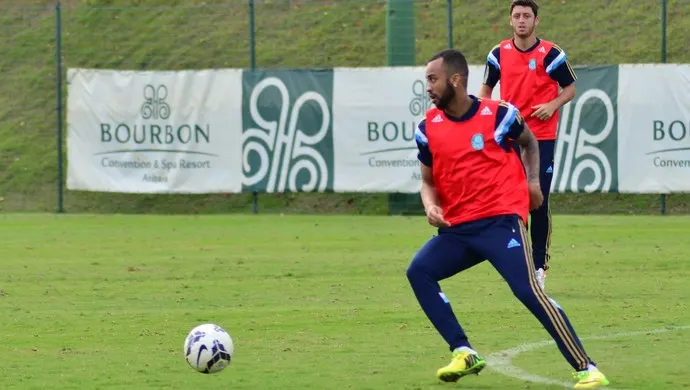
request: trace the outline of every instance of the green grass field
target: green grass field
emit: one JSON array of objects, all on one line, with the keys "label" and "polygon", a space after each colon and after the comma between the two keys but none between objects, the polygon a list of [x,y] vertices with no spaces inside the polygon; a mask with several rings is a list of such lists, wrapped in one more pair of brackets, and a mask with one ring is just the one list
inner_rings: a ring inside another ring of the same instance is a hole
[{"label": "green grass field", "polygon": [[[194,69],[250,66],[248,0],[62,0],[61,27],[63,66],[120,69]],[[4,0],[0,5],[0,38],[2,82],[0,86],[0,212],[54,211],[56,203],[57,173],[56,134],[56,29],[55,0]],[[266,68],[288,67],[386,66],[386,4],[385,0],[255,0],[256,66]],[[623,0],[562,1],[541,0],[539,36],[555,41],[566,50],[573,65],[661,62],[661,1],[632,2]],[[252,195],[160,196],[67,192],[64,199],[67,213],[212,213],[249,212]],[[453,0],[453,45],[464,52],[472,64],[482,64],[490,48],[510,34],[507,18],[506,0]],[[260,195],[261,212],[365,214],[386,214],[386,194],[312,194]],[[555,195],[552,208],[558,213],[593,213],[646,214],[659,212],[659,195]],[[416,0],[416,64],[421,65],[433,53],[448,46],[447,0]],[[690,51],[686,50],[690,18],[690,0],[668,0],[667,62],[690,63]],[[670,214],[690,213],[690,194],[673,195],[668,200]],[[66,93],[69,80],[64,80],[62,94]]]},{"label": "green grass field", "polygon": [[[0,315],[5,343],[0,351],[0,389],[417,389],[550,389],[570,382],[570,369],[553,345],[532,349],[513,357],[510,370],[557,384],[535,383],[504,375],[507,358],[500,351],[548,339],[548,335],[518,302],[491,266],[485,263],[441,283],[477,349],[489,357],[490,365],[479,377],[468,377],[455,385],[439,383],[433,373],[450,358],[445,345],[419,309],[404,274],[411,256],[434,232],[422,218],[330,216],[128,216],[13,214],[0,214],[0,269]],[[672,329],[690,325],[687,233],[690,229],[688,217],[594,217],[556,216],[552,268],[547,280],[547,292],[565,308],[582,338],[639,332],[584,341],[587,349],[617,389],[689,389],[687,370],[689,329]],[[182,350],[186,333],[201,322],[216,322],[231,331],[237,346],[231,367],[215,376],[196,374],[184,361]]]}]

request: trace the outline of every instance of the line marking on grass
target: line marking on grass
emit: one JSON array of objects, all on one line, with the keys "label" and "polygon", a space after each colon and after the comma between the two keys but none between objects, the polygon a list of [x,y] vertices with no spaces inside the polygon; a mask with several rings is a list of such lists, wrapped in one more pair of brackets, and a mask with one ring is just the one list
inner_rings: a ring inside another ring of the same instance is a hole
[{"label": "line marking on grass", "polygon": [[[528,372],[512,364],[512,361],[519,355],[526,352],[546,347],[555,344],[554,340],[547,340],[525,344],[512,348],[492,353],[487,356],[488,367],[504,375],[521,380],[531,382],[552,385],[569,388],[573,388],[574,382],[570,382],[542,377]],[[589,340],[599,340],[649,335],[686,330],[690,329],[690,325],[685,326],[667,327],[647,330],[623,332],[613,334],[597,335],[581,338],[582,341]],[[604,387],[609,390],[615,390],[611,387]]]}]

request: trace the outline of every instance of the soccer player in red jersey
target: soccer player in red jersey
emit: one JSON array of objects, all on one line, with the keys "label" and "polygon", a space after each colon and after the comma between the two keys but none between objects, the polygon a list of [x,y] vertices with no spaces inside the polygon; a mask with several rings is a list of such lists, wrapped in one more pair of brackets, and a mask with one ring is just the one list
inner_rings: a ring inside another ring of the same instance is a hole
[{"label": "soccer player in red jersey", "polygon": [[543,205],[531,212],[530,234],[533,245],[533,255],[540,285],[544,289],[546,273],[549,267],[550,253],[550,241],[552,229],[549,196],[554,166],[554,149],[557,136],[558,110],[575,96],[575,86],[576,76],[567,59],[565,52],[554,43],[536,38],[535,28],[538,24],[538,7],[534,0],[513,0],[510,9],[510,23],[513,29],[513,38],[501,42],[488,53],[483,83],[478,94],[481,98],[490,98],[494,87],[500,82],[500,99],[511,103],[517,107],[539,142],[540,158],[540,183],[544,199]]},{"label": "soccer player in red jersey", "polygon": [[[462,53],[454,50],[445,50],[432,57],[426,66],[427,92],[436,107],[428,110],[415,132],[422,177],[421,196],[429,224],[438,227],[438,234],[432,238],[416,253],[407,270],[407,278],[423,311],[450,347],[452,358],[450,364],[438,370],[437,377],[444,381],[455,381],[468,374],[478,374],[487,363],[473,348],[439,285],[440,280],[446,279],[487,259],[505,280],[514,294],[537,318],[555,341],[562,354],[576,372],[577,388],[595,388],[609,383],[588,356],[562,308],[539,287],[532,261],[532,253],[525,228],[530,208],[538,208],[543,200],[539,180],[539,154],[537,140],[514,105],[506,102],[478,98],[467,93],[468,65]],[[514,142],[521,146],[521,156],[514,148]]]}]

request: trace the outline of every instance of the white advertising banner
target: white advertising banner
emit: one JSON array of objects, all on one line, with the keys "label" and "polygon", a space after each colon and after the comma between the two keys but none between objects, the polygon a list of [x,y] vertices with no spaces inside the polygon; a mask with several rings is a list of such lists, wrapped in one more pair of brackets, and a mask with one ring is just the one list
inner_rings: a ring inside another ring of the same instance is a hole
[{"label": "white advertising banner", "polygon": [[[240,69],[185,71],[127,71],[84,69],[68,69],[67,128],[67,189],[129,193],[236,193],[246,191],[282,192],[287,191],[388,192],[417,193],[422,185],[414,132],[432,104],[427,96],[424,66],[373,68],[339,68],[324,70],[283,70],[250,72]],[[690,192],[690,65],[654,65],[597,66],[578,69],[577,95],[561,112],[552,186],[554,192],[603,192],[658,193]],[[483,78],[484,65],[470,66],[468,92],[477,95]],[[500,92],[497,87],[492,96],[497,99]]]},{"label": "white advertising banner", "polygon": [[133,193],[193,193],[240,192],[242,187],[242,155],[241,151],[242,117],[242,69],[163,72],[80,69],[69,69],[67,74],[69,87],[67,105],[67,189],[74,190]]},{"label": "white advertising banner", "polygon": [[[421,185],[421,178],[414,133],[416,127],[432,104],[427,95],[424,67],[394,67],[390,68],[334,68],[333,96],[334,190],[338,192],[418,192]],[[467,90],[472,94],[477,94],[483,77],[484,66],[471,66]],[[498,87],[494,92],[494,98],[498,97]]]},{"label": "white advertising banner", "polygon": [[690,65],[619,65],[618,120],[619,133],[618,142],[619,192],[636,193],[659,193],[690,192]]}]

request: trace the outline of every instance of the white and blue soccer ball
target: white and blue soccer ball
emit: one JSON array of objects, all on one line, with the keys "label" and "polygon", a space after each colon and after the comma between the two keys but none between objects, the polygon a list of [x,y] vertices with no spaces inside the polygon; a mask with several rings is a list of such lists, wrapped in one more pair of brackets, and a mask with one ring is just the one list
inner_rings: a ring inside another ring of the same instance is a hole
[{"label": "white and blue soccer ball", "polygon": [[186,361],[192,368],[201,373],[210,374],[219,372],[226,368],[230,363],[234,350],[234,345],[233,340],[229,333],[219,326],[215,324],[208,323],[199,325],[190,331],[184,344],[184,352]]}]

